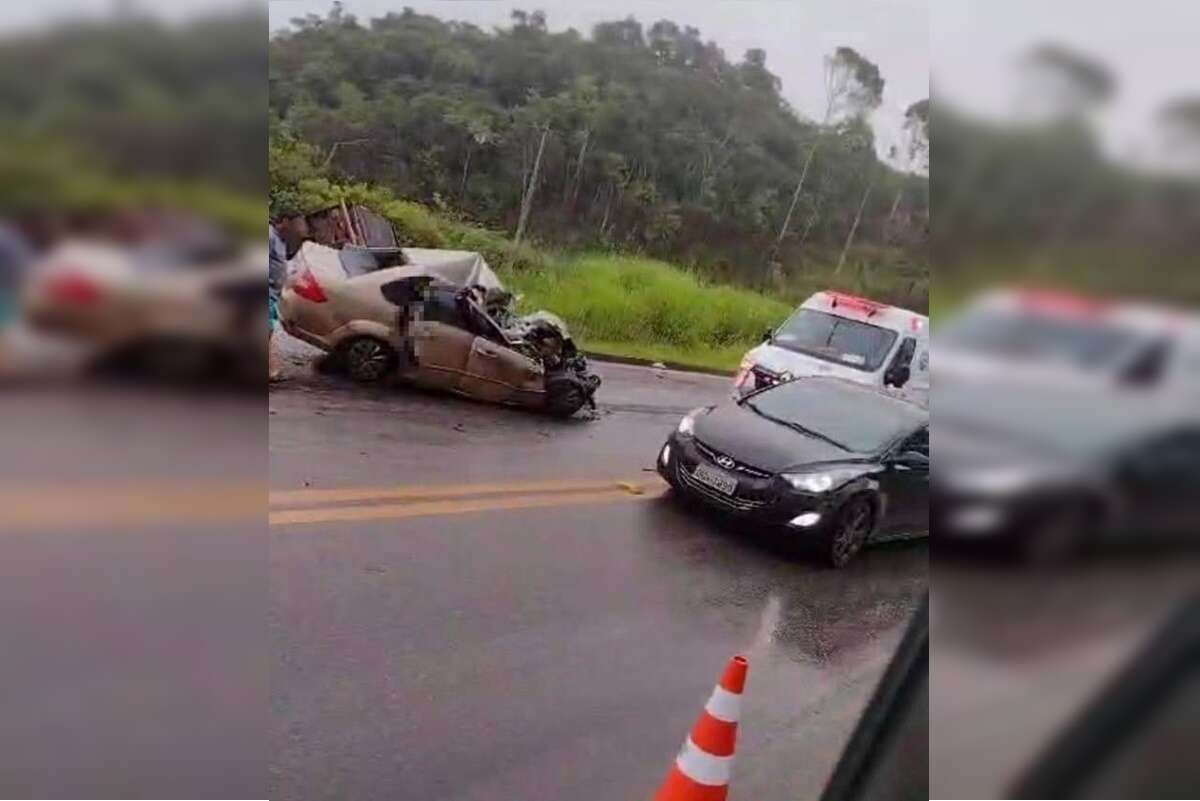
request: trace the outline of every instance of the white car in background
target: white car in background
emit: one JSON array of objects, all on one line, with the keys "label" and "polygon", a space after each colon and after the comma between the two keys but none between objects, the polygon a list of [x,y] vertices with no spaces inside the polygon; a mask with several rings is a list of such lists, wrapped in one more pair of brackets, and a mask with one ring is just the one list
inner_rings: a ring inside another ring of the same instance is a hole
[{"label": "white car in background", "polygon": [[815,376],[832,376],[882,389],[892,389],[917,402],[927,402],[929,389],[929,318],[915,312],[836,291],[822,291],[811,296],[776,330],[768,334],[764,343],[749,351],[743,359],[735,381],[735,396],[743,396],[753,391],[795,378]]}]

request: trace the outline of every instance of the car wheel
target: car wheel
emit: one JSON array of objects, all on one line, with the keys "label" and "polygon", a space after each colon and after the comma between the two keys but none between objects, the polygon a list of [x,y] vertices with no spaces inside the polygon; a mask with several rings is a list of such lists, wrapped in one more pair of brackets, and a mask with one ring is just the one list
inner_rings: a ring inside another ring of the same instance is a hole
[{"label": "car wheel", "polygon": [[325,375],[340,375],[345,373],[346,366],[343,352],[336,350],[328,353],[324,353],[317,357],[313,364],[314,368],[318,374]]},{"label": "car wheel", "polygon": [[347,343],[341,352],[347,373],[354,380],[361,383],[376,383],[386,377],[395,367],[397,357],[393,348],[385,342],[376,338],[363,336],[355,338]]},{"label": "car wheel", "polygon": [[578,380],[568,376],[559,376],[547,380],[546,387],[545,408],[548,413],[554,416],[565,418],[573,415],[587,403],[587,394]]},{"label": "car wheel", "polygon": [[854,558],[865,543],[873,527],[874,519],[874,508],[869,498],[863,494],[851,498],[838,510],[835,520],[828,534],[824,556],[831,567],[840,568],[847,564]]}]

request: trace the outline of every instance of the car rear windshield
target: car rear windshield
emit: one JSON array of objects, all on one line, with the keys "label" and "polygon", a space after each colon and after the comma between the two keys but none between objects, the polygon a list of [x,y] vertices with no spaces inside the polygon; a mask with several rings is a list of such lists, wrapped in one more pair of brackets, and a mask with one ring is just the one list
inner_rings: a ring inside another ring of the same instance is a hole
[{"label": "car rear windshield", "polygon": [[863,453],[876,453],[901,436],[917,429],[928,418],[920,408],[900,400],[885,396],[869,388],[855,386],[837,379],[809,378],[788,382],[749,396],[742,402],[755,411],[778,422],[798,426],[831,440],[854,452]]},{"label": "car rear windshield", "polygon": [[786,349],[867,372],[874,372],[883,364],[897,337],[896,332],[870,324],[810,309],[800,309],[788,319],[773,337],[772,343]]},{"label": "car rear windshield", "polygon": [[405,265],[406,260],[403,254],[399,249],[389,248],[367,248],[355,246],[344,246],[338,253],[340,262],[346,276],[351,278],[367,274],[388,267]]}]

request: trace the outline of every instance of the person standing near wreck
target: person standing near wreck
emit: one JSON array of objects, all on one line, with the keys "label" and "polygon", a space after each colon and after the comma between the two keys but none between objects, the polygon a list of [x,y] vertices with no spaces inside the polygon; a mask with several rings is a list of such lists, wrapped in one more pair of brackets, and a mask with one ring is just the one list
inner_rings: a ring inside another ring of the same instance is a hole
[{"label": "person standing near wreck", "polygon": [[297,251],[308,235],[307,220],[297,207],[280,206],[274,209],[269,227],[268,315],[268,359],[269,381],[274,382],[280,380],[281,376],[274,347],[273,338],[278,322],[278,301],[288,273],[287,262]]},{"label": "person standing near wreck", "polygon": [[7,338],[10,324],[14,323],[18,315],[19,296],[24,276],[33,257],[33,251],[22,232],[13,225],[0,218],[0,373],[3,373],[9,362]]}]

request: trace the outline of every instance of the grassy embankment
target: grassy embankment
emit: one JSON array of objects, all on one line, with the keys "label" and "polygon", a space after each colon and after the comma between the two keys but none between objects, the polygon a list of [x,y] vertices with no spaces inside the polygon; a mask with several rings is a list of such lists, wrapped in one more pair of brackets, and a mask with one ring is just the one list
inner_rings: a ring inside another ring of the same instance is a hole
[{"label": "grassy embankment", "polygon": [[778,325],[791,310],[790,304],[750,291],[723,286],[708,285],[689,272],[662,262],[624,255],[591,254],[553,260],[543,269],[533,272],[505,272],[505,280],[523,296],[523,306],[551,309],[569,322],[588,351],[726,370],[735,369],[745,351],[761,341],[764,331]]}]

